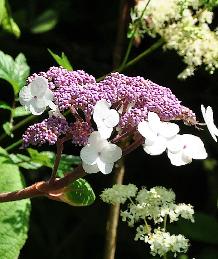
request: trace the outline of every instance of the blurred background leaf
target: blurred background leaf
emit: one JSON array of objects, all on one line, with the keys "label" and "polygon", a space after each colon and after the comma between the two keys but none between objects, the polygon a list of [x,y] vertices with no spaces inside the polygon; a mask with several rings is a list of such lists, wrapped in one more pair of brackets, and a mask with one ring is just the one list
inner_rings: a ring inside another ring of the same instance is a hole
[{"label": "blurred background leaf", "polygon": [[58,21],[58,15],[56,11],[52,9],[47,9],[49,10],[46,10],[37,17],[33,22],[31,28],[31,32],[34,33],[38,34],[39,33],[44,33],[53,29],[56,25]]}]

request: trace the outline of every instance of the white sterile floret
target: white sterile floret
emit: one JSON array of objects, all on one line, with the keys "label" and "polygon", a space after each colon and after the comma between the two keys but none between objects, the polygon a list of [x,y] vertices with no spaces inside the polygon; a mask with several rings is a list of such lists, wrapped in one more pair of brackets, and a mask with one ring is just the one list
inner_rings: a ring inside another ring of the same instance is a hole
[{"label": "white sterile floret", "polygon": [[204,105],[201,105],[201,109],[204,120],[206,124],[211,135],[216,142],[217,142],[218,130],[218,129],[215,125],[214,123],[213,112],[212,108],[209,106],[205,109]]},{"label": "white sterile floret", "polygon": [[170,160],[173,165],[178,166],[184,165],[192,162],[192,159],[206,159],[207,157],[207,153],[206,151],[203,143],[199,137],[189,134],[179,135],[178,133],[173,139],[168,142],[167,150],[167,154]]},{"label": "white sterile floret", "polygon": [[39,115],[43,113],[46,109],[48,105],[51,109],[55,107],[55,104],[52,102],[53,98],[53,93],[48,87],[48,81],[44,78],[40,76],[38,76],[37,78],[30,83],[22,88],[19,93],[19,99],[20,103],[34,115]]},{"label": "white sterile floret", "polygon": [[108,174],[112,171],[114,163],[115,162],[120,159],[122,155],[122,151],[121,148],[114,144],[109,143],[108,141],[101,137],[100,133],[98,131],[93,131],[88,139],[88,144],[84,147],[82,148],[80,152],[80,156],[83,162],[83,166],[84,170],[88,173],[96,173],[100,171],[104,174]]},{"label": "white sterile floret", "polygon": [[153,112],[149,112],[148,115],[148,121],[143,121],[138,124],[138,130],[141,135],[146,138],[145,139],[144,148],[145,152],[151,155],[158,155],[163,153],[166,149],[168,140],[175,136],[179,131],[179,127],[177,124],[168,122],[162,122],[157,114]]},{"label": "white sterile floret", "polygon": [[128,198],[133,197],[135,196],[138,189],[135,185],[131,184],[126,185],[116,184],[111,188],[105,189],[100,196],[103,201],[107,203],[114,204],[116,204],[125,203]]},{"label": "white sterile floret", "polygon": [[119,114],[116,110],[112,109],[110,109],[110,105],[107,101],[102,99],[103,100],[98,101],[95,106],[94,109],[93,118],[97,126],[99,132],[102,138],[107,139],[110,137],[114,127],[118,124],[119,120]]}]

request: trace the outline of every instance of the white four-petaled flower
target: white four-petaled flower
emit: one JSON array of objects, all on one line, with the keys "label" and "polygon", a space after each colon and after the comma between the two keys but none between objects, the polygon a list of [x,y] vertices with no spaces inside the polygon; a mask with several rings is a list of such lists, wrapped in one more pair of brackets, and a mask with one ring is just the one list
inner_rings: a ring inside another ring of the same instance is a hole
[{"label": "white four-petaled flower", "polygon": [[167,148],[167,154],[170,160],[173,165],[178,166],[184,165],[192,162],[192,159],[206,159],[207,157],[207,153],[204,147],[204,145],[200,138],[196,136],[189,134],[185,134],[181,135],[177,134],[172,140],[168,141]]},{"label": "white four-petaled flower", "polygon": [[218,130],[218,128],[215,126],[213,116],[213,111],[211,107],[209,106],[205,109],[204,105],[201,105],[201,109],[204,120],[206,124],[211,135],[216,142],[217,142]]},{"label": "white four-petaled flower", "polygon": [[53,93],[48,87],[48,82],[44,77],[38,76],[37,78],[30,83],[22,88],[19,93],[19,100],[21,104],[22,105],[26,107],[33,115],[39,115],[43,113],[47,107],[48,105],[51,109],[55,109],[55,104],[52,102],[53,98]]},{"label": "white four-petaled flower", "polygon": [[118,124],[119,120],[119,114],[116,110],[112,109],[110,109],[110,105],[109,104],[106,100],[102,99],[103,100],[98,101],[95,106],[94,109],[93,118],[97,126],[99,132],[102,138],[107,139],[110,137],[114,127]]},{"label": "white four-petaled flower", "polygon": [[145,137],[145,142],[143,146],[146,153],[150,154],[151,155],[158,155],[163,153],[166,149],[168,140],[174,137],[179,132],[179,128],[177,124],[168,122],[162,122],[157,114],[153,112],[149,112],[148,115],[148,121],[143,121],[139,123],[138,128],[139,133],[144,137]]},{"label": "white four-petaled flower", "polygon": [[100,171],[104,174],[108,174],[112,171],[114,163],[115,162],[121,158],[122,154],[122,152],[121,148],[114,144],[109,143],[106,139],[102,138],[99,132],[98,131],[93,131],[88,139],[88,144],[84,147],[82,148],[80,152],[80,156],[83,162],[83,166],[84,170],[88,173],[96,173]]}]

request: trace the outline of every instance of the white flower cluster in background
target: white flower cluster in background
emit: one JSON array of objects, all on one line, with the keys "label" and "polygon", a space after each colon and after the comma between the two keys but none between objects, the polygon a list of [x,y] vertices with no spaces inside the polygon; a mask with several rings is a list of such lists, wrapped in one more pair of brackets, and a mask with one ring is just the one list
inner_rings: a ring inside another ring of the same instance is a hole
[{"label": "white flower cluster in background", "polygon": [[136,193],[137,193],[138,189],[135,185],[131,184],[125,185],[120,184],[116,184],[111,188],[105,189],[101,196],[102,200],[107,203],[114,204],[122,204],[126,202],[126,200],[132,197],[135,197]]},{"label": "white flower cluster in background", "polygon": [[139,133],[145,138],[144,148],[145,152],[151,155],[157,155],[162,154],[166,149],[168,157],[173,165],[178,166],[184,165],[190,163],[194,159],[207,159],[207,153],[204,147],[203,143],[199,137],[189,134],[184,134],[182,135],[178,134],[180,128],[176,124],[168,122],[162,122],[156,113],[152,112],[148,112],[148,121],[143,121],[139,123],[138,128]]},{"label": "white flower cluster in background", "polygon": [[[138,0],[134,10],[131,12],[132,23],[130,26],[130,35],[135,27],[134,24],[141,17],[143,10],[144,13],[135,36],[138,37],[143,37],[143,34],[147,33],[153,37],[161,36],[165,40],[164,49],[174,49],[180,55],[187,66],[184,71],[178,77],[184,79],[194,74],[194,70],[203,64],[209,72],[213,73],[218,66],[218,35],[216,30],[211,30],[209,26],[212,22],[213,12],[199,0],[151,0],[145,11],[144,10],[148,0]],[[217,5],[216,1],[213,5]]]},{"label": "white flower cluster in background", "polygon": [[110,109],[110,105],[104,100],[99,100],[96,104],[94,108],[93,118],[97,126],[98,131],[92,132],[88,140],[88,144],[81,149],[80,156],[82,160],[83,169],[88,173],[96,173],[100,171],[104,174],[109,174],[112,170],[115,162],[121,158],[122,152],[121,148],[116,145],[111,143],[107,140],[111,135],[114,127],[118,124],[119,120],[119,115],[117,111],[113,109]]},{"label": "white flower cluster in background", "polygon": [[[127,222],[130,227],[137,226],[136,231],[135,240],[141,240],[150,245],[150,250],[152,255],[158,255],[162,256],[170,252],[172,252],[176,258],[177,253],[186,252],[189,246],[188,240],[182,235],[172,235],[166,231],[166,225],[167,221],[171,223],[179,220],[179,218],[183,218],[195,222],[193,217],[194,213],[193,207],[189,204],[175,204],[175,194],[172,190],[168,190],[163,187],[154,187],[149,190],[144,188],[137,192],[137,187],[132,184],[126,185],[120,186],[122,185],[115,185],[111,188],[104,191],[101,195],[102,200],[107,203],[114,204],[127,202],[127,209],[121,212],[122,220]],[[117,191],[121,189],[121,194]]]}]

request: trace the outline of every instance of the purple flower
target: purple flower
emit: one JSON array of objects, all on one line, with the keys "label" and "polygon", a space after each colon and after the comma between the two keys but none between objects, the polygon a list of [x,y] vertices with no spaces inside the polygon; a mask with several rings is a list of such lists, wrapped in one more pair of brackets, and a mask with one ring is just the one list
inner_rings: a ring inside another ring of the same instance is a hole
[{"label": "purple flower", "polygon": [[23,139],[23,147],[27,148],[30,144],[35,145],[41,145],[47,142],[51,145],[55,144],[59,136],[66,134],[69,130],[68,122],[64,119],[56,117],[51,117],[49,118],[44,120],[40,123],[37,123],[28,127],[22,137]]}]

